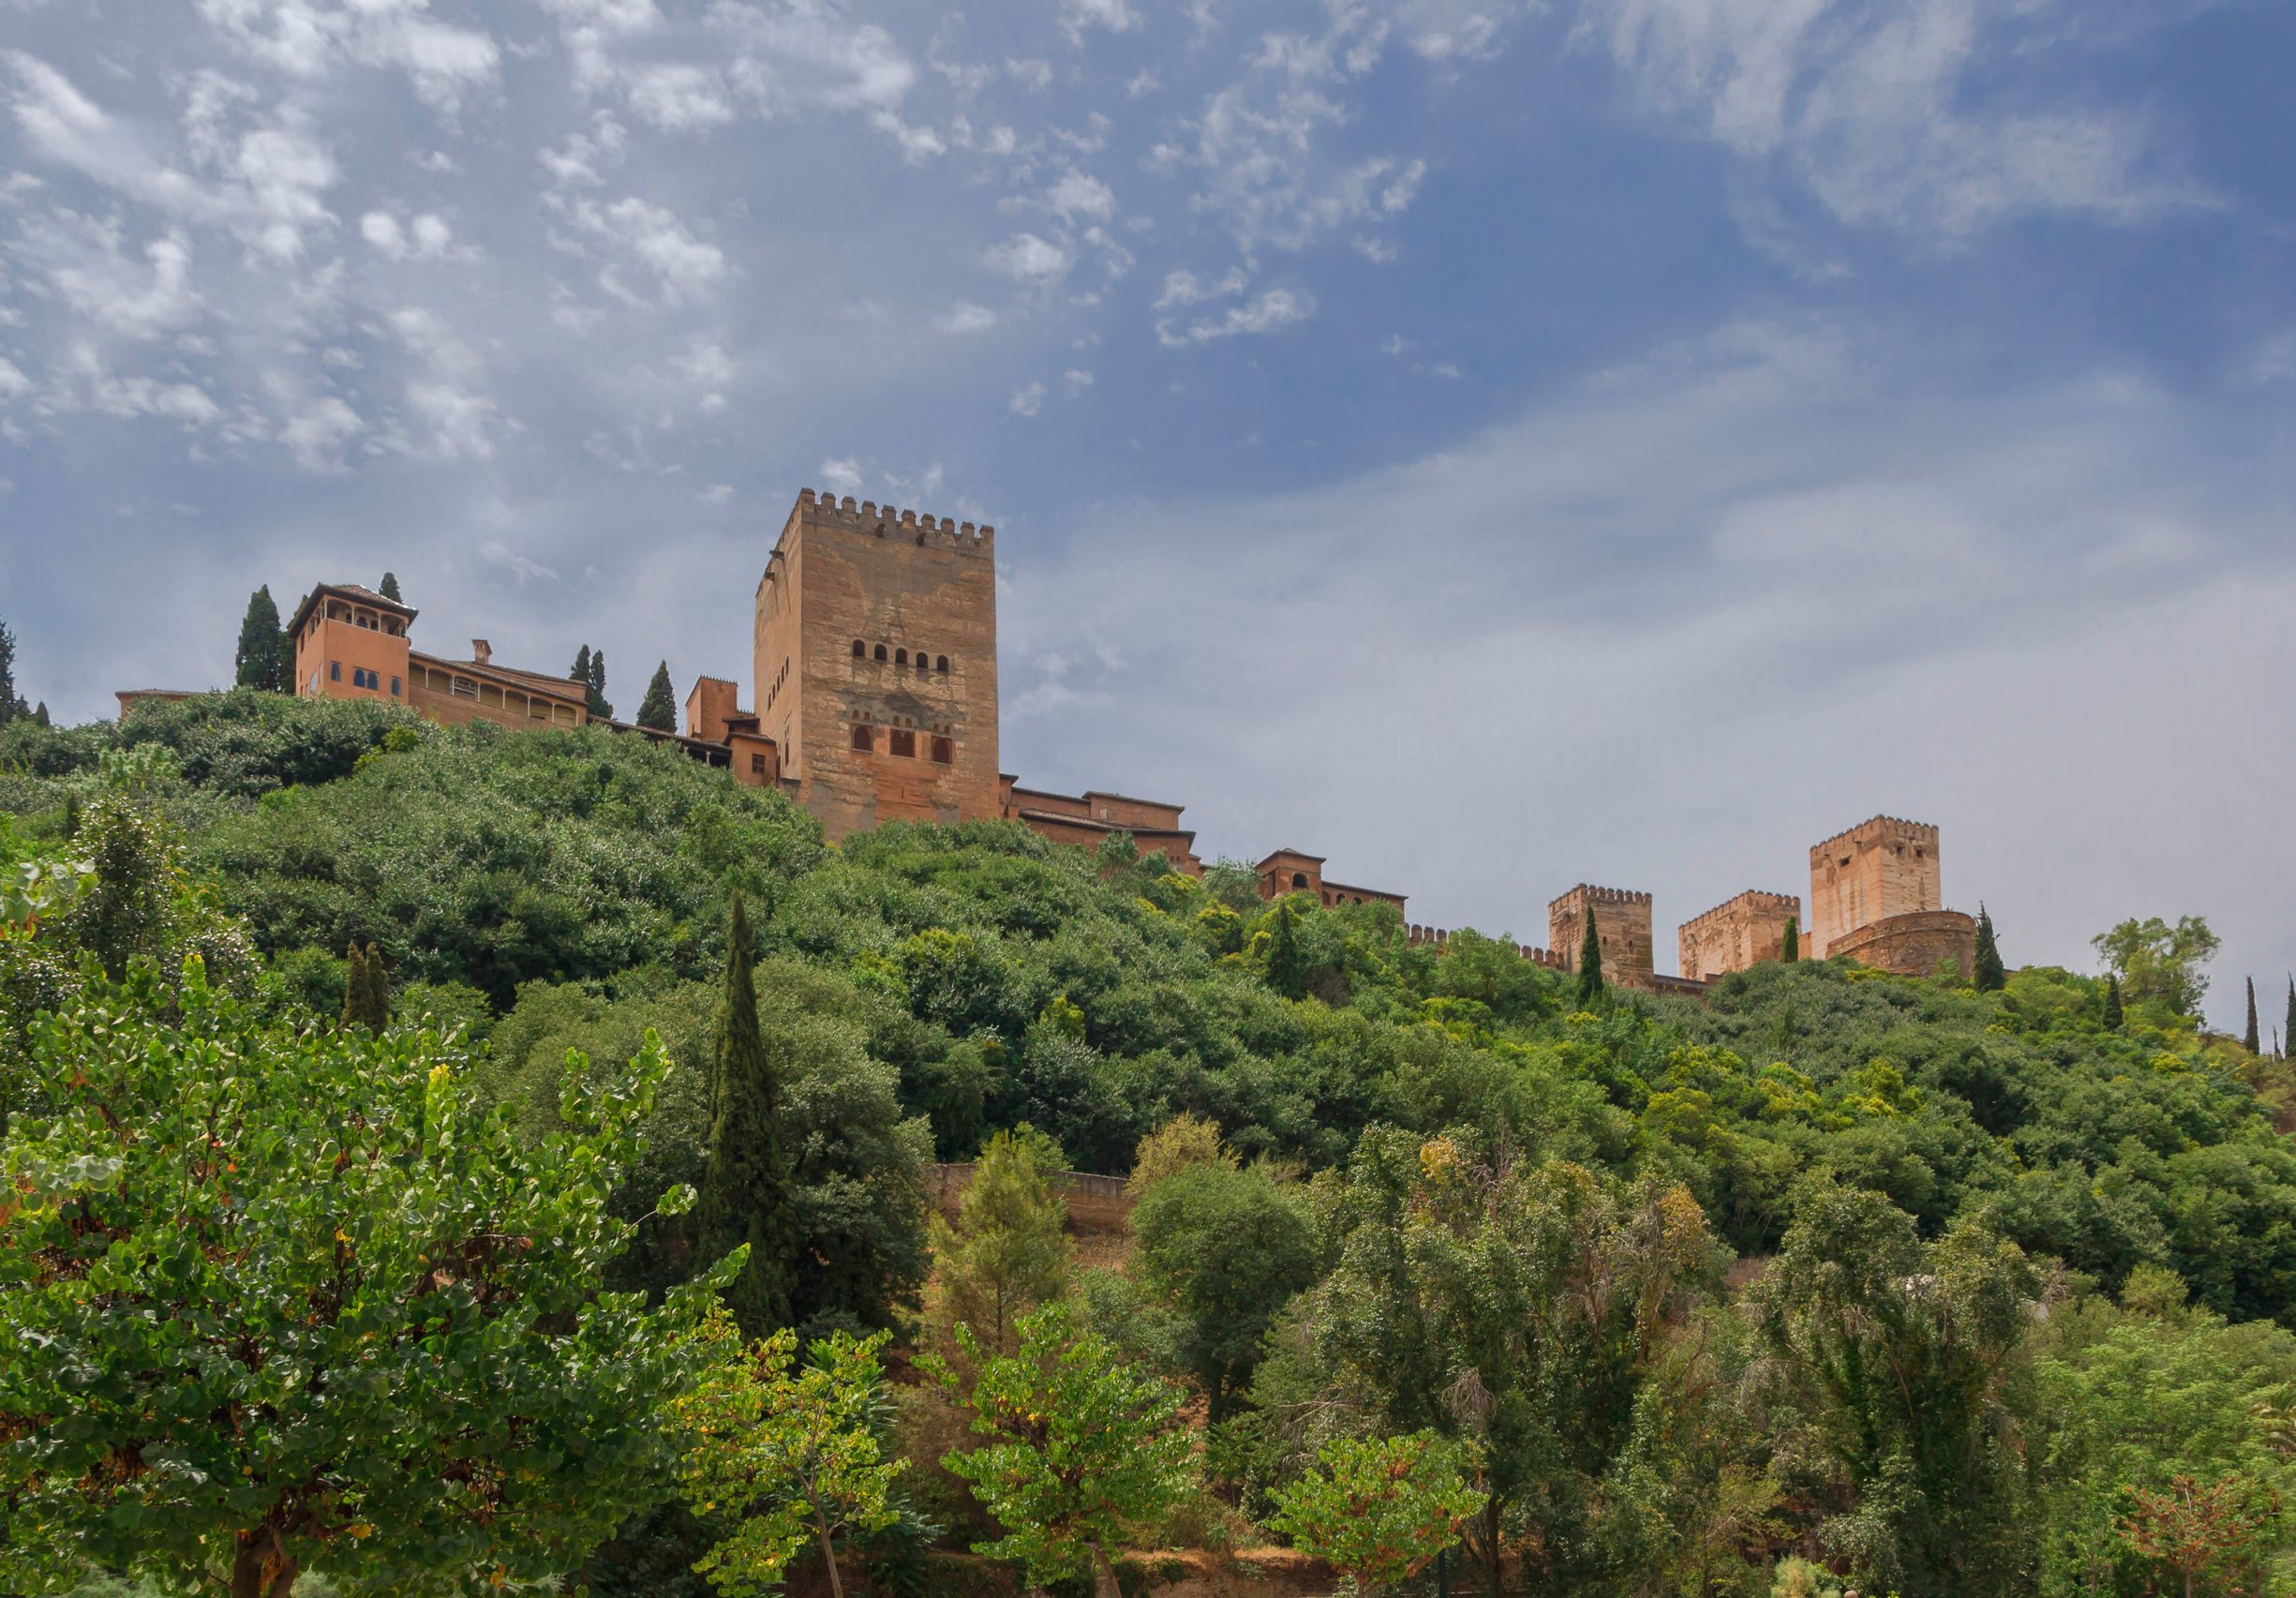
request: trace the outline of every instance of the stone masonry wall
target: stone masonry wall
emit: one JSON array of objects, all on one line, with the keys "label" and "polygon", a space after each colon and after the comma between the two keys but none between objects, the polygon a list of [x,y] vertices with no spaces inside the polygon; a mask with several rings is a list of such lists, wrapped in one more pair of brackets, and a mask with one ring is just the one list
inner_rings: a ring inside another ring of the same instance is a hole
[{"label": "stone masonry wall", "polygon": [[1810,921],[1807,927],[1807,955],[1819,959],[1836,951],[1835,943],[1859,930],[1891,917],[1943,908],[1938,828],[1895,817],[1878,816],[1811,848]]},{"label": "stone masonry wall", "polygon": [[1749,889],[1680,926],[1677,933],[1679,970],[1684,978],[1707,979],[1781,957],[1787,920],[1800,916],[1801,902],[1798,896]]},{"label": "stone masonry wall", "polygon": [[1651,896],[1647,893],[1581,884],[1549,904],[1549,948],[1561,961],[1563,969],[1576,972],[1588,905],[1593,905],[1604,981],[1624,987],[1650,989],[1654,971]]}]

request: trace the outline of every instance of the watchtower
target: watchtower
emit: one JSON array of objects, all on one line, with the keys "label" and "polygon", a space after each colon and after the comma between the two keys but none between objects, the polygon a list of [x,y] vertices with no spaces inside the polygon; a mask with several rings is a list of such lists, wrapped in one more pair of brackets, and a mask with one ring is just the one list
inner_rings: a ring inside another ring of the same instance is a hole
[{"label": "watchtower", "polygon": [[1567,971],[1577,971],[1587,910],[1592,906],[1605,982],[1647,989],[1653,986],[1652,899],[1649,893],[1580,884],[1549,904],[1549,948]]},{"label": "watchtower", "polygon": [[1824,958],[1835,945],[1852,933],[1894,916],[1942,909],[1942,882],[1938,827],[1879,814],[1810,848],[1810,957]]},{"label": "watchtower", "polygon": [[1703,980],[1781,958],[1786,922],[1799,917],[1802,904],[1797,896],[1749,889],[1680,925],[1677,933],[1679,971],[1682,978]]},{"label": "watchtower", "polygon": [[756,589],[753,636],[757,729],[778,746],[780,778],[835,840],[889,820],[962,821],[1000,814],[993,529],[801,489]]}]

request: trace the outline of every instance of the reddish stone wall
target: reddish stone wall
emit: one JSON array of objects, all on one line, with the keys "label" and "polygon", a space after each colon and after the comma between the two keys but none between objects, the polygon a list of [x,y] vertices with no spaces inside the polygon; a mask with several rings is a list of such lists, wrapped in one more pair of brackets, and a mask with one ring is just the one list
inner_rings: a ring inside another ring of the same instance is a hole
[{"label": "reddish stone wall", "polygon": [[1865,965],[1900,975],[1930,976],[1943,963],[1950,963],[1965,979],[1973,974],[1975,924],[1974,918],[1960,911],[1928,910],[1886,918],[1832,943],[1827,954],[1846,956]]}]

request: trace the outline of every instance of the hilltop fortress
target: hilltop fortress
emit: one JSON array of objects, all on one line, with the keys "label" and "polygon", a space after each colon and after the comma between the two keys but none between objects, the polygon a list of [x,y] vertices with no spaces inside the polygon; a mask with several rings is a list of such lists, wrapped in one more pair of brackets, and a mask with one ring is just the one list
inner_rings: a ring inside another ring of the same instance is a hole
[{"label": "hilltop fortress", "polygon": [[[776,787],[821,820],[832,841],[888,821],[1017,820],[1055,842],[1093,846],[1118,831],[1192,875],[1203,870],[1178,804],[1095,790],[1070,796],[1024,786],[1000,769],[994,529],[800,490],[754,590],[750,709],[734,679],[701,676],[687,697],[682,734],[606,724],[666,740],[746,784]],[[1796,894],[1748,890],[1680,925],[1677,978],[1655,973],[1650,893],[1578,884],[1549,904],[1547,948],[1521,948],[1523,958],[1574,971],[1590,909],[1608,981],[1647,991],[1701,991],[1711,978],[1780,957],[1788,919],[1798,922],[1805,955],[1842,954],[1886,971],[1925,975],[1948,963],[1968,974],[1975,943],[1973,918],[1943,907],[1937,828],[1879,815],[1809,849],[1810,916]],[[589,722],[583,684],[497,665],[484,639],[460,662],[417,652],[408,639],[417,611],[359,586],[318,586],[291,620],[298,695],[396,700],[439,722],[574,726]],[[1305,892],[1324,905],[1379,903],[1406,911],[1405,894],[1339,883],[1323,874],[1323,858],[1288,847],[1272,851],[1253,869],[1263,899]],[[1411,942],[1441,948],[1451,934],[1405,918]]]}]

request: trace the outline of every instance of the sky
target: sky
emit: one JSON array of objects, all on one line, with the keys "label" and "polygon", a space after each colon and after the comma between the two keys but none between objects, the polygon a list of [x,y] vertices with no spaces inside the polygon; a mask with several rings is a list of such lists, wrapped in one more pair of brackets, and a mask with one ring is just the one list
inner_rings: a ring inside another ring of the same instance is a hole
[{"label": "sky", "polygon": [[1939,824],[1947,904],[1991,910],[2008,960],[2095,967],[2090,936],[2127,916],[2203,914],[2223,938],[2209,1012],[2232,1028],[2252,975],[2271,1029],[2296,951],[2296,8],[2282,0],[1012,0],[966,7],[748,0],[0,0],[0,618],[17,634],[19,686],[69,721],[112,714],[115,689],[223,682],[248,592],[398,575],[423,647],[557,671],[597,645],[626,709],[652,669],[747,677],[751,590],[800,485],[997,526],[1005,767],[1033,785],[1181,800],[1207,858],[1307,848],[1340,880],[1409,893],[1412,920],[1544,938],[1545,902],[1581,880],[1653,892],[1662,970],[1677,924],[1746,887],[1806,893],[1808,845],[1879,812]]}]

